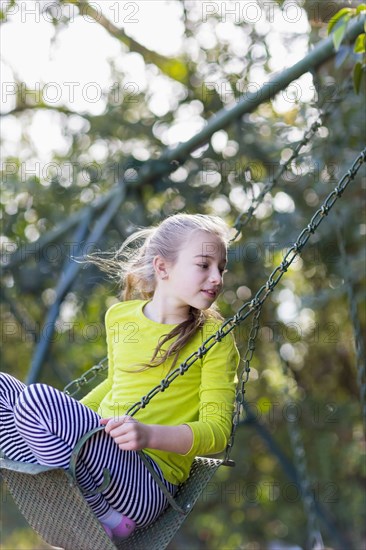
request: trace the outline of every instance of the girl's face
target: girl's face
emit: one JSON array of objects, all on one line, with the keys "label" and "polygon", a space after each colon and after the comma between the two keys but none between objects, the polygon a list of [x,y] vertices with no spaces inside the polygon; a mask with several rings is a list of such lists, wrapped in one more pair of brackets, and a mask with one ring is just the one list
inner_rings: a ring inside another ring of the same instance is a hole
[{"label": "girl's face", "polygon": [[179,251],[176,263],[167,265],[167,274],[165,290],[172,303],[179,307],[186,306],[191,306],[201,310],[209,308],[218,296],[222,288],[223,282],[223,276],[227,262],[227,253],[226,246],[216,235],[203,231],[195,231]]}]

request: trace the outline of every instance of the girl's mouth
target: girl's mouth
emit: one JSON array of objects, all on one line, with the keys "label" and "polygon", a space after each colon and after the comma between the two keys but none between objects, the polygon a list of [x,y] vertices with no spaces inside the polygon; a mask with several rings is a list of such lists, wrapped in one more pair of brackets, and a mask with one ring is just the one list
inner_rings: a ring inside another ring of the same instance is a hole
[{"label": "girl's mouth", "polygon": [[215,290],[203,289],[202,292],[205,293],[208,297],[212,298],[216,298],[217,292]]}]

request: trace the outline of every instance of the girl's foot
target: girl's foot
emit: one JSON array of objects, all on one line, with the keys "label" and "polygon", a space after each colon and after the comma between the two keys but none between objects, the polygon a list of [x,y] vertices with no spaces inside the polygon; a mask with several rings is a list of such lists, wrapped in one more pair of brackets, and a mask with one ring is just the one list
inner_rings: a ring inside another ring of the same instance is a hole
[{"label": "girl's foot", "polygon": [[125,516],[122,516],[122,518],[119,524],[115,527],[111,529],[113,536],[121,538],[126,538],[130,536],[133,532],[135,529],[136,525],[134,521],[129,518]]}]

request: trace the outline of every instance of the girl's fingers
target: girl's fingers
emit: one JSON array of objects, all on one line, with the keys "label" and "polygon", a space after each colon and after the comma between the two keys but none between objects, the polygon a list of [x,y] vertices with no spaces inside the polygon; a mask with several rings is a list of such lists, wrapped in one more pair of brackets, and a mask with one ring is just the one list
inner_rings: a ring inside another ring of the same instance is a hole
[{"label": "girl's fingers", "polygon": [[136,422],[130,417],[125,415],[117,418],[104,418],[100,419],[100,423],[101,425],[105,425],[106,429],[105,428],[106,433],[109,433],[116,428],[123,425],[124,424],[129,421],[134,422]]},{"label": "girl's fingers", "polygon": [[129,416],[124,416],[116,418],[106,418],[100,419],[100,424],[105,425],[105,432],[111,436],[116,444],[122,449],[129,450],[140,450],[146,446],[146,426]]},{"label": "girl's fingers", "polygon": [[124,436],[125,434],[134,433],[135,429],[136,428],[127,422],[129,421],[125,421],[122,423],[116,424],[112,424],[110,427],[109,434],[114,438],[121,436]]}]

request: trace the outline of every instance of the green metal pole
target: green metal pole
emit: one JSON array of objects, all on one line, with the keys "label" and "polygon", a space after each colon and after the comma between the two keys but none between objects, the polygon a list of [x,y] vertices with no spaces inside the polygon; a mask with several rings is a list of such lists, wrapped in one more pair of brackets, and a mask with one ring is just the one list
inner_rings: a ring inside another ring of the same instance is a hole
[{"label": "green metal pole", "polygon": [[[334,55],[335,51],[332,35],[320,42],[301,60],[291,67],[274,76],[257,91],[246,94],[243,98],[238,101],[236,105],[230,108],[223,108],[216,114],[209,119],[204,129],[187,141],[178,145],[173,149],[169,149],[164,152],[159,160],[172,162],[174,160],[182,161],[186,159],[191,152],[208,142],[211,136],[217,131],[231,124],[243,115],[252,111],[261,104],[272,98],[280,91],[286,88],[290,83],[309,71],[314,69],[326,61]],[[344,42],[353,41],[362,32],[366,17],[363,16],[351,23],[344,37]]]}]

